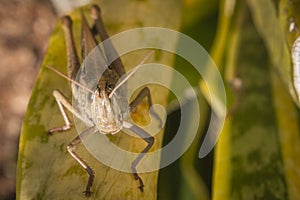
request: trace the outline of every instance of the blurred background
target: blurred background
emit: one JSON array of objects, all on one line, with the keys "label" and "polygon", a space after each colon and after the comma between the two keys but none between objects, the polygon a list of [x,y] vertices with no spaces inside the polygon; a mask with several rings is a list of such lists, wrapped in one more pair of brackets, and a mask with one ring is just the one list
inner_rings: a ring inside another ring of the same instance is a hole
[{"label": "blurred background", "polygon": [[19,139],[22,122],[31,93],[32,88],[39,70],[42,59],[48,44],[48,39],[56,23],[56,15],[53,7],[49,1],[43,0],[0,0],[0,55],[1,59],[0,64],[0,152],[0,199],[15,199],[15,189],[16,167],[18,143]]}]

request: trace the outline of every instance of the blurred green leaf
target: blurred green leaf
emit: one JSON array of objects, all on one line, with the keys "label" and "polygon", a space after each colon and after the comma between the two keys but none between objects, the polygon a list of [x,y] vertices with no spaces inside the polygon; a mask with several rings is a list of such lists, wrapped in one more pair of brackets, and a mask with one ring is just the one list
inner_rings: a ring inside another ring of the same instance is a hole
[{"label": "blurred green leaf", "polygon": [[274,100],[274,106],[276,114],[276,119],[279,135],[280,140],[282,157],[284,165],[285,178],[286,180],[289,197],[291,200],[300,198],[300,175],[298,172],[300,168],[300,160],[299,156],[300,152],[300,135],[299,124],[300,120],[299,115],[299,110],[293,102],[292,98],[288,95],[288,91],[285,90],[284,84],[278,75],[273,71],[271,72],[272,84],[272,88]]},{"label": "blurred green leaf", "polygon": [[241,91],[235,95],[240,96],[236,103],[237,108],[227,117],[224,128],[217,146],[214,173],[213,199],[288,199],[288,192],[280,143],[279,132],[275,116],[276,110],[272,93],[271,77],[270,73],[272,64],[269,61],[268,49],[263,45],[263,41],[259,34],[256,30],[248,9],[243,5],[238,11],[238,20],[233,28],[230,41],[234,41],[234,43],[228,46],[228,58],[229,64],[236,66],[235,75],[241,82]]},{"label": "blurred green leaf", "polygon": [[[269,0],[247,0],[248,4],[251,10],[256,28],[262,37],[269,53],[272,64],[277,70],[286,86],[287,90],[289,91],[295,102],[299,107],[300,105],[298,96],[293,85],[293,71],[291,59],[291,47],[288,47],[287,32],[290,19],[287,15],[291,15],[292,8],[296,8],[295,5],[289,3],[294,1],[280,1],[280,10],[277,9],[278,5],[273,2]],[[289,10],[284,5],[284,4],[290,4]]]}]

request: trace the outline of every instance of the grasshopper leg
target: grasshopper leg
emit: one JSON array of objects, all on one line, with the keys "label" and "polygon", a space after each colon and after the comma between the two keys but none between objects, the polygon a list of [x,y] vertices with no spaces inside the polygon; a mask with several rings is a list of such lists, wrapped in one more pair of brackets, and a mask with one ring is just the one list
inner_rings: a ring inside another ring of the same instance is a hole
[{"label": "grasshopper leg", "polygon": [[90,166],[80,157],[79,157],[75,151],[77,147],[81,142],[81,138],[84,137],[85,137],[93,133],[95,129],[95,127],[94,126],[87,129],[78,136],[71,141],[67,147],[67,149],[70,154],[85,170],[88,174],[89,176],[86,188],[84,192],[83,192],[88,198],[91,194],[91,188],[93,184],[94,180],[94,172]]},{"label": "grasshopper leg", "polygon": [[151,106],[153,105],[151,96],[150,89],[148,87],[144,87],[139,93],[135,99],[131,102],[129,106],[130,108],[130,112],[133,112],[137,105],[142,102],[143,99],[147,97],[149,109],[152,115],[158,120],[159,120],[159,127],[162,127],[162,121],[158,114],[153,110],[150,110]]},{"label": "grasshopper leg", "polygon": [[[87,163],[82,160],[75,152],[76,147],[81,143],[81,138],[90,135],[92,132],[94,127],[90,127],[92,128],[89,128],[78,136],[73,140],[70,143],[67,147],[68,152],[69,152],[74,159],[88,172],[89,176],[89,178],[87,186],[85,192],[84,192],[86,196],[90,196],[91,192],[90,189],[93,183],[94,176],[94,172],[93,171],[87,164]],[[52,128],[46,133],[50,135],[54,132],[57,131],[62,132],[60,131],[65,131],[71,128],[71,124],[68,118],[63,106],[64,106],[73,113],[77,116],[80,116],[78,111],[74,108],[72,106],[70,103],[59,90],[54,90],[53,94],[58,104],[60,110],[63,116],[65,123],[62,127]]]},{"label": "grasshopper leg", "polygon": [[63,107],[63,105],[67,105],[67,107],[72,107],[68,101],[64,96],[59,90],[54,90],[53,95],[55,98],[59,108],[64,120],[65,124],[63,126],[59,127],[55,127],[48,130],[46,134],[48,135],[52,135],[53,132],[62,132],[70,129],[71,127],[71,123]]},{"label": "grasshopper leg", "polygon": [[[87,184],[86,189],[83,193],[87,196],[91,196],[91,191],[90,189],[93,183],[94,177],[94,173],[90,166],[78,156],[75,152],[76,148],[81,142],[81,138],[86,137],[94,132],[95,128],[93,125],[92,127],[91,127],[87,129],[74,139],[71,141],[67,147],[67,150],[74,159],[86,170],[89,175],[88,183]],[[47,134],[50,135],[54,132],[57,131],[62,132],[60,131],[65,131],[71,128],[71,124],[65,111],[64,108],[65,107],[77,117],[82,120],[91,123],[87,119],[83,118],[80,114],[71,104],[59,90],[54,90],[53,95],[54,96],[56,100],[60,110],[63,116],[65,123],[62,127],[52,128],[48,130]]]},{"label": "grasshopper leg", "polygon": [[[83,132],[73,140],[70,143],[67,147],[68,152],[69,152],[74,159],[86,170],[89,175],[88,183],[87,184],[86,189],[84,192],[86,196],[90,196],[91,195],[91,191],[90,189],[93,183],[94,178],[94,174],[93,170],[89,167],[87,163],[80,158],[75,152],[76,147],[81,143],[81,139],[82,137],[86,137],[91,134],[92,134],[95,127],[90,127],[85,131]],[[60,110],[63,116],[65,123],[62,127],[52,128],[46,133],[49,135],[56,131],[62,132],[60,131],[65,131],[71,128],[71,124],[65,111],[64,108],[65,107],[70,111],[76,116],[82,120],[86,121],[79,113],[70,103],[65,97],[59,90],[54,90],[53,95],[55,98],[58,104]]]},{"label": "grasshopper leg", "polygon": [[80,64],[79,59],[77,54],[76,49],[74,38],[72,30],[72,21],[70,17],[68,16],[63,16],[61,19],[62,26],[64,31],[65,41],[67,49],[68,65],[68,76],[74,80],[80,67]]},{"label": "grasshopper leg", "polygon": [[139,181],[139,188],[142,193],[144,190],[144,185],[143,181],[137,172],[136,167],[141,160],[154,144],[154,137],[153,137],[148,133],[141,128],[135,125],[128,122],[123,122],[125,128],[127,128],[134,132],[134,133],[140,137],[146,142],[147,142],[147,145],[143,150],[132,163],[131,166],[132,173],[135,179]]},{"label": "grasshopper leg", "polygon": [[91,16],[94,20],[94,24],[92,28],[92,31],[94,35],[99,34],[100,37],[102,41],[106,41],[104,48],[108,63],[112,63],[111,64],[116,70],[120,77],[121,76],[126,73],[122,62],[118,55],[117,51],[109,39],[109,36],[104,26],[103,20],[102,20],[100,7],[97,5],[92,5],[90,8],[90,14]]},{"label": "grasshopper leg", "polygon": [[89,120],[84,118],[71,104],[62,93],[58,90],[54,90],[53,92],[53,96],[54,96],[56,100],[65,123],[63,126],[59,127],[55,127],[48,130],[47,133],[48,135],[52,135],[53,132],[62,132],[70,129],[72,124],[71,123],[64,109],[64,107],[68,109],[71,112],[77,117],[88,124],[92,124],[93,123]]},{"label": "grasshopper leg", "polygon": [[[72,33],[72,21],[70,17],[69,16],[65,16],[61,18],[61,21],[62,25],[65,35],[65,40],[67,48],[68,66],[68,73],[69,77],[74,79],[80,66],[78,57],[76,51],[75,43],[74,41],[74,37]],[[68,130],[71,128],[71,124],[65,111],[63,107],[64,106],[70,111],[79,115],[77,111],[74,109],[70,103],[62,93],[58,90],[54,90],[53,92],[53,96],[54,96],[56,100],[66,125],[49,129],[47,132],[48,135],[52,135],[53,132],[60,132]]]}]

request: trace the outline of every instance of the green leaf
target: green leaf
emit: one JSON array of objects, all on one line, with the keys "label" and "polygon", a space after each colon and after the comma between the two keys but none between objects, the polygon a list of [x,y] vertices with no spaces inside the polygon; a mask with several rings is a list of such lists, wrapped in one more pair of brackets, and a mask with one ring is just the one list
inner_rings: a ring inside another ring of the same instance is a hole
[{"label": "green leaf", "polygon": [[[57,133],[50,137],[45,134],[48,129],[53,127],[62,125],[64,122],[54,98],[52,95],[52,90],[59,89],[71,100],[71,95],[68,82],[56,74],[45,68],[46,64],[53,66],[66,74],[66,49],[64,44],[63,33],[59,22],[52,35],[49,43],[49,47],[35,85],[32,94],[23,125],[21,134],[19,151],[17,181],[17,199],[87,199],[82,193],[86,186],[88,175],[71,156],[67,153],[66,148],[68,144],[77,134],[75,128],[65,133]],[[110,35],[132,28],[150,26],[155,26],[178,29],[180,17],[181,1],[172,1],[174,0],[160,1],[156,0],[150,1],[128,1],[101,1],[101,8],[104,21]],[[80,156],[91,165],[95,172],[95,180],[92,190],[92,199],[156,199],[156,192],[158,172],[153,172],[140,175],[145,182],[145,190],[142,194],[138,189],[138,182],[134,180],[132,174],[118,171],[108,167],[102,164],[91,156],[82,145],[77,151]],[[124,134],[120,133],[112,138],[123,148],[138,152],[146,145],[144,141],[137,139],[132,139]],[[124,56],[125,69],[129,69],[138,64],[142,59],[146,51]],[[168,92],[160,88],[152,87],[155,89],[152,95],[154,103],[165,105],[168,97]],[[78,9],[71,13],[71,17],[74,21],[73,27],[76,41],[79,45],[80,31],[80,13]],[[169,65],[172,65],[172,55],[163,54],[158,58],[152,62],[162,62]],[[154,149],[160,148],[162,137],[162,133],[156,135],[156,141]],[[87,13],[87,7],[83,7],[84,13]],[[68,116],[72,116],[70,112]]]},{"label": "green leaf", "polygon": [[272,83],[272,89],[274,100],[274,104],[276,115],[276,119],[280,141],[282,157],[284,165],[284,169],[287,186],[289,197],[291,200],[300,198],[300,175],[298,171],[300,167],[300,160],[299,156],[300,152],[300,139],[299,120],[300,122],[299,114],[299,110],[293,102],[292,98],[288,94],[288,92],[283,88],[285,88],[284,84],[280,78],[276,73],[272,71],[271,73]]},{"label": "green leaf", "polygon": [[265,46],[253,23],[253,19],[250,14],[248,9],[244,5],[239,8],[236,23],[233,28],[230,41],[235,41],[228,46],[229,53],[227,58],[228,64],[236,66],[235,76],[241,81],[241,85],[240,92],[236,94],[237,98],[235,108],[227,118],[215,153],[214,172],[213,199],[288,199],[288,192],[286,179],[284,169],[284,164],[281,152],[281,146],[279,132],[275,116],[276,112],[272,91],[272,81],[271,77],[272,63],[269,62],[269,55],[267,45]]},{"label": "green leaf", "polygon": [[291,43],[291,39],[287,33],[289,28],[288,26],[291,16],[293,16],[298,20],[298,15],[292,15],[293,8],[298,11],[294,13],[299,13],[296,6],[292,2],[296,1],[280,1],[279,10],[276,8],[276,4],[269,0],[248,0],[249,5],[252,13],[255,25],[258,31],[262,37],[269,53],[272,64],[277,70],[286,86],[287,90],[289,91],[295,102],[299,106],[300,104],[298,95],[295,89],[293,83],[293,68],[291,60],[291,46],[288,46],[288,43]]}]

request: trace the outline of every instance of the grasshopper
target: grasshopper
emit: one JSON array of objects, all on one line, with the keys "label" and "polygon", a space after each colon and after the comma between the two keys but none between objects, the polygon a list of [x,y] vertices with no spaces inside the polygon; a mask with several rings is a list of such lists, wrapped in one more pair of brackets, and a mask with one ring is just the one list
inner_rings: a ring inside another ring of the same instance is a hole
[{"label": "grasshopper", "polygon": [[[145,87],[141,90],[135,99],[128,105],[127,95],[124,91],[125,82],[134,72],[126,75],[124,67],[120,58],[112,61],[112,55],[117,55],[117,52],[111,42],[107,43],[103,50],[98,50],[107,58],[103,60],[111,64],[106,68],[100,65],[96,67],[104,68],[102,76],[98,80],[96,88],[92,90],[77,82],[76,77],[77,73],[81,70],[79,59],[76,50],[74,38],[72,31],[72,19],[68,16],[63,16],[61,21],[64,32],[67,50],[68,64],[68,77],[52,67],[47,67],[69,80],[71,85],[73,98],[79,102],[78,108],[74,107],[58,89],[54,90],[53,95],[55,98],[65,123],[63,126],[49,129],[46,134],[51,135],[55,132],[63,132],[71,129],[71,123],[65,111],[65,107],[89,127],[72,140],[67,146],[67,150],[70,154],[85,170],[89,176],[85,191],[83,193],[87,196],[91,196],[91,189],[94,179],[94,172],[90,166],[76,153],[76,147],[81,143],[81,139],[94,133],[98,130],[102,134],[114,134],[125,128],[129,129],[145,141],[147,145],[135,159],[131,164],[131,168],[134,179],[139,182],[139,189],[143,193],[144,184],[137,172],[136,167],[139,162],[154,144],[154,138],[148,133],[141,128],[126,120],[128,113],[133,111],[140,102],[147,97],[149,109],[152,105],[152,100],[149,88]],[[110,39],[105,29],[101,15],[101,10],[96,4],[90,7],[90,14],[94,21],[92,28],[90,28],[85,17],[81,11],[82,21],[82,59],[86,58],[90,51],[97,47],[98,43],[94,37],[98,34],[102,41]],[[88,98],[88,102],[93,109],[84,109],[84,105],[81,106],[80,93],[82,89],[87,90],[90,94],[90,98]],[[118,81],[124,74],[126,78],[117,85]],[[141,65],[151,54],[150,52],[141,63],[135,69]],[[156,113],[152,111],[153,116],[159,118]],[[117,89],[121,91],[118,95],[115,95]]]}]

